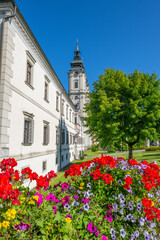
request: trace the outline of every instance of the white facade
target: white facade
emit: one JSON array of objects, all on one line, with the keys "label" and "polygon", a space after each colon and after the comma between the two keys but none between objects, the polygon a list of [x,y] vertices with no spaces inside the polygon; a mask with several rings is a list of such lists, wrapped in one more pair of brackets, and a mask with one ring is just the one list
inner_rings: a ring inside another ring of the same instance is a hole
[{"label": "white facade", "polygon": [[[84,150],[86,145],[84,139],[88,136],[84,133],[84,129],[80,116],[77,117],[78,121],[75,125],[75,119],[77,112],[73,103],[61,83],[30,29],[17,8],[16,17],[4,18],[14,13],[14,1],[8,0],[6,1],[0,1],[0,5],[1,51],[0,74],[1,74],[0,83],[0,159],[12,157],[18,162],[18,170],[28,166],[39,174],[45,173],[52,169],[56,172],[70,162]],[[59,134],[58,139],[57,129]],[[67,139],[67,133],[69,137]]]}]

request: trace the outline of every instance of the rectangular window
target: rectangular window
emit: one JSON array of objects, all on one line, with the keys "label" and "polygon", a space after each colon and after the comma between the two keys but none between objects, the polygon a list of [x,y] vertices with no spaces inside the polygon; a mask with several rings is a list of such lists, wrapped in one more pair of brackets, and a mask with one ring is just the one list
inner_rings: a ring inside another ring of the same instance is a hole
[{"label": "rectangular window", "polygon": [[69,116],[69,120],[71,123],[71,110],[70,108]]},{"label": "rectangular window", "polygon": [[74,113],[72,113],[72,123],[74,123]]},{"label": "rectangular window", "polygon": [[32,70],[32,66],[28,61],[27,64],[27,83],[30,85],[32,85],[32,80],[31,82],[32,78],[31,80],[32,75],[31,74]]},{"label": "rectangular window", "polygon": [[47,169],[47,161],[43,161],[42,164],[42,171],[46,171]]},{"label": "rectangular window", "polygon": [[58,157],[56,157],[56,164],[58,164]]},{"label": "rectangular window", "polygon": [[62,163],[63,161],[64,159],[62,154],[62,156]]},{"label": "rectangular window", "polygon": [[66,160],[68,160],[68,152],[66,155]]},{"label": "rectangular window", "polygon": [[65,106],[64,100],[62,100],[62,115],[64,115],[64,104]]},{"label": "rectangular window", "polygon": [[59,129],[57,127],[56,132],[56,143],[58,146],[59,142]]},{"label": "rectangular window", "polygon": [[56,110],[59,111],[59,95],[56,95]]},{"label": "rectangular window", "polygon": [[66,130],[62,129],[62,144],[65,144],[65,131]]},{"label": "rectangular window", "polygon": [[75,117],[75,124],[77,124],[77,117]]},{"label": "rectangular window", "polygon": [[68,105],[66,105],[66,119],[68,119]]},{"label": "rectangular window", "polygon": [[72,144],[72,134],[70,132],[70,144]]},{"label": "rectangular window", "polygon": [[47,102],[48,100],[48,83],[46,81],[45,84],[44,94],[44,98]]},{"label": "rectangular window", "polygon": [[23,144],[26,145],[31,145],[33,142],[33,136],[34,128],[33,130],[34,124],[33,115],[31,114],[27,114],[29,113],[24,112],[25,117],[24,118],[24,137]]},{"label": "rectangular window", "polygon": [[27,49],[26,52],[27,64],[26,69],[27,67],[26,78],[25,82],[32,90],[34,89],[33,86],[33,67],[36,61]]},{"label": "rectangular window", "polygon": [[66,132],[66,144],[70,143],[69,142],[69,134],[67,130]]},{"label": "rectangular window", "polygon": [[49,123],[45,121],[44,120],[43,133],[43,143],[44,145],[48,145],[49,143]]}]

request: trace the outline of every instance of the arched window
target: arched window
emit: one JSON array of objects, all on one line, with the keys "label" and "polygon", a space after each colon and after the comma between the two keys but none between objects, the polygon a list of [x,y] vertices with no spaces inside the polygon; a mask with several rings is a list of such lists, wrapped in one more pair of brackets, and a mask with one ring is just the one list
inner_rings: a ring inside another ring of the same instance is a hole
[{"label": "arched window", "polygon": [[78,82],[76,81],[74,85],[75,85],[75,88],[78,88]]},{"label": "arched window", "polygon": [[79,99],[78,98],[78,96],[75,96],[75,100]]}]

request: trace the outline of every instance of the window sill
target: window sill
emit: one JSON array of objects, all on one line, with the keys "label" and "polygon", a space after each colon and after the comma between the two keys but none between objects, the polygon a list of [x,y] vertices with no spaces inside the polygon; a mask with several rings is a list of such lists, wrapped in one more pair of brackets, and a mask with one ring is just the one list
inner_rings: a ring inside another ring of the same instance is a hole
[{"label": "window sill", "polygon": [[31,146],[33,144],[31,143],[22,143],[23,146]]},{"label": "window sill", "polygon": [[33,90],[34,90],[34,87],[26,81],[25,80],[25,84]]},{"label": "window sill", "polygon": [[49,100],[45,98],[44,99],[48,104],[49,102]]},{"label": "window sill", "polygon": [[48,145],[50,143],[43,143],[44,146]]}]

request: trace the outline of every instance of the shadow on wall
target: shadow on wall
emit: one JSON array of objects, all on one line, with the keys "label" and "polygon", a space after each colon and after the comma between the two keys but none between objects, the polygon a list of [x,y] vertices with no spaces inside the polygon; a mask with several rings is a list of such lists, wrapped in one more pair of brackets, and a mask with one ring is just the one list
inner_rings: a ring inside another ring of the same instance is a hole
[{"label": "shadow on wall", "polygon": [[[66,125],[64,120],[62,119],[63,120],[59,120],[59,124],[56,130],[56,164],[58,164],[58,168],[56,169],[59,171],[71,162],[71,160],[75,158],[74,154],[75,152],[75,146],[71,144],[74,142],[74,135],[70,132],[69,131]],[[72,145],[73,147],[70,146]]]}]

